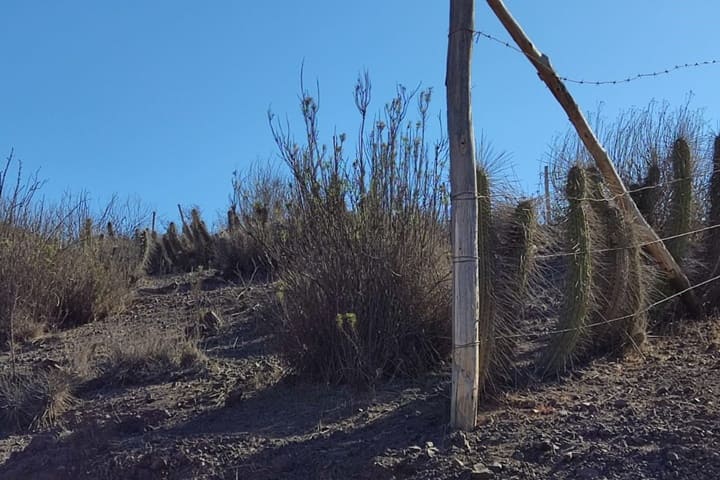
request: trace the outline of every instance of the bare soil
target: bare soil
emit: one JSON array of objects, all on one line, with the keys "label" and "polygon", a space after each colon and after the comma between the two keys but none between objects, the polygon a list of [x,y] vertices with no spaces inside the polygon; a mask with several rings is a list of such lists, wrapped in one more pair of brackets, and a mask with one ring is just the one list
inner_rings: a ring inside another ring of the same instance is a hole
[{"label": "bare soil", "polygon": [[[428,479],[720,479],[720,351],[716,321],[693,323],[664,336],[651,336],[644,352],[622,360],[603,358],[578,368],[572,375],[554,382],[531,380],[484,403],[479,414],[479,427],[469,434],[449,430],[448,367],[418,380],[389,379],[369,391],[304,382],[288,372],[277,352],[257,299],[263,285],[245,286],[226,284],[212,275],[197,275],[161,278],[139,289],[125,314],[44,338],[21,348],[17,367],[27,369],[51,360],[64,369],[90,371],[108,345],[171,332],[181,333],[205,308],[214,311],[225,321],[219,330],[206,333],[200,343],[209,360],[205,371],[176,371],[138,385],[119,385],[87,372],[76,387],[77,402],[55,428],[27,433],[0,432],[0,479]],[[0,352],[0,367],[9,367],[9,353]],[[523,347],[532,356],[536,345],[529,343]]]}]

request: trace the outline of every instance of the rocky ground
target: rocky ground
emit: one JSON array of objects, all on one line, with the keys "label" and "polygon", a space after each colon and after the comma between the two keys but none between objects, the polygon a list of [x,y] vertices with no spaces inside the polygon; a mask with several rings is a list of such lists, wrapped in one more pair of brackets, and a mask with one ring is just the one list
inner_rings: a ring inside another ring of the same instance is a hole
[{"label": "rocky ground", "polygon": [[[406,479],[720,479],[720,351],[715,320],[689,325],[665,336],[651,336],[647,350],[626,359],[599,359],[557,382],[530,381],[487,402],[480,408],[478,429],[467,434],[449,430],[448,370],[413,381],[387,381],[371,391],[305,383],[289,375],[273,348],[273,342],[256,299],[264,287],[226,284],[212,275],[166,277],[138,290],[128,310],[122,315],[46,337],[23,347],[17,357],[17,369],[49,364],[61,370],[83,372],[74,388],[77,399],[55,427],[25,432],[0,432],[0,479]],[[166,338],[180,334],[208,311],[216,312],[223,322],[202,329],[200,345],[208,358],[205,369],[181,369],[134,384],[121,384],[93,375],[93,365],[106,355],[110,345],[125,345],[147,338]],[[6,369],[10,362],[9,352],[1,352],[0,363]]]}]

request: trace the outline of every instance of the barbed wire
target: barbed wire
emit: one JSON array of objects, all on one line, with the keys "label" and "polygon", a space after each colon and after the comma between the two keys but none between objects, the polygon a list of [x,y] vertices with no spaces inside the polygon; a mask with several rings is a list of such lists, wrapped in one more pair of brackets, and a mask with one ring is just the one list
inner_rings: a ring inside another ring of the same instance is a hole
[{"label": "barbed wire", "polygon": [[[617,193],[607,197],[598,198],[592,197],[567,197],[568,200],[591,201],[599,202],[614,201],[621,197],[635,193],[667,186],[686,181],[693,181],[693,177],[685,177],[681,178],[678,178],[656,183],[652,185],[645,185],[629,189],[622,193]],[[714,169],[700,173],[703,176],[711,176],[715,173],[720,172],[720,169]]]},{"label": "barbed wire", "polygon": [[[640,73],[619,79],[613,80],[592,80],[576,79],[564,76],[558,74],[558,77],[564,82],[582,85],[614,85],[628,83],[645,78],[655,77],[672,73],[679,70],[711,65],[720,64],[720,60],[715,59],[679,64],[663,69],[651,72]],[[501,39],[482,31],[477,30],[473,32],[476,42],[481,38],[490,40],[525,56],[525,53],[519,48],[505,40]]]},{"label": "barbed wire", "polygon": [[[572,200],[600,202],[614,201],[621,197],[648,190],[660,188],[693,179],[689,177],[684,177],[656,183],[652,185],[644,185],[628,189],[623,193],[612,194],[611,196],[599,198],[593,197],[567,197],[568,200]],[[460,191],[462,192],[452,193],[449,197],[451,201],[459,200],[460,201],[468,200],[489,199],[519,200],[528,199],[537,199],[541,197],[539,191],[537,196],[519,196],[508,193],[498,193],[492,192],[488,195],[479,195],[470,191]],[[714,169],[701,172],[701,176],[708,177],[716,173],[720,172],[720,169]],[[560,180],[560,176],[554,176],[553,181]]]},{"label": "barbed wire", "polygon": [[[657,239],[627,246],[619,247],[596,249],[588,251],[587,254],[606,253],[617,251],[630,250],[674,239],[720,228],[720,224],[701,228],[686,232],[672,235]],[[577,256],[580,252],[557,252],[559,253],[533,255],[533,259],[538,260],[544,260],[554,258],[560,258],[564,257]],[[452,263],[456,264],[472,262],[481,258],[477,255],[456,255],[452,257]],[[494,255],[499,258],[502,255]]]},{"label": "barbed wire", "polygon": [[[679,238],[693,235],[720,228],[720,224],[716,224],[692,230],[689,231],[635,244],[619,247],[596,249],[588,251],[587,254],[606,253],[617,251],[630,250],[668,241]],[[560,258],[564,257],[577,256],[580,252],[560,252],[556,253],[535,255],[532,257],[536,260],[544,260],[554,258]],[[456,264],[472,262],[481,258],[477,255],[456,255],[451,257],[452,263]],[[495,254],[496,257],[503,256]]]},{"label": "barbed wire", "polygon": [[[704,286],[720,279],[720,274],[663,298],[633,313],[614,318],[591,323],[578,327],[560,329],[552,330],[548,332],[532,333],[528,332],[508,335],[503,335],[492,337],[496,340],[513,339],[530,337],[558,335],[607,325],[616,322],[629,319],[641,314],[647,313],[654,308],[689,292],[697,288]],[[474,347],[481,344],[481,340],[464,344],[453,345],[453,350],[457,349]]]},{"label": "barbed wire", "polygon": [[[692,235],[706,231],[713,230],[720,227],[720,224],[705,227],[678,234],[676,234],[654,240],[643,242],[637,244],[621,247],[617,247],[591,250],[587,252],[588,254],[599,253],[606,253],[616,251],[629,250],[663,242],[674,239]],[[541,259],[556,258],[570,256],[576,256],[579,252],[560,252],[560,253],[540,255],[536,255],[534,259]]]}]

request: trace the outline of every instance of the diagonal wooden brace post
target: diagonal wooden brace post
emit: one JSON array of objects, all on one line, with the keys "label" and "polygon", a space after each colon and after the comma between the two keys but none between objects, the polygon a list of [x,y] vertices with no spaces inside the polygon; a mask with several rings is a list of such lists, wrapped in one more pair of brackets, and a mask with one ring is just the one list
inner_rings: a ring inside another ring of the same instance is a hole
[{"label": "diagonal wooden brace post", "polygon": [[703,310],[692,289],[688,279],[657,234],[647,222],[628,193],[610,158],[593,131],[571,95],[550,64],[549,58],[537,49],[505,6],[502,0],[486,0],[490,7],[521,50],[535,67],[539,76],[544,82],[565,111],[585,146],[591,155],[613,194],[618,198],[621,208],[632,216],[640,228],[645,250],[655,259],[667,275],[671,284],[678,292],[682,292],[682,298],[692,315],[698,318],[703,317]]}]

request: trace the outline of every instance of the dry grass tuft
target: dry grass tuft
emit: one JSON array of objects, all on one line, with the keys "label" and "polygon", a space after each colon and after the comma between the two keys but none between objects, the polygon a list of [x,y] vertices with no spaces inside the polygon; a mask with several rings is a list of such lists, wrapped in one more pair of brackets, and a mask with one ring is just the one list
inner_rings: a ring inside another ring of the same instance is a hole
[{"label": "dry grass tuft", "polygon": [[7,373],[0,375],[0,428],[13,431],[18,430],[33,430],[47,428],[57,424],[63,414],[75,404],[75,399],[73,395],[73,382],[70,376],[61,371],[38,371],[11,374]]},{"label": "dry grass tuft", "polygon": [[164,379],[199,373],[207,367],[207,358],[195,342],[177,335],[158,334],[145,336],[122,341],[117,341],[110,348],[109,352],[100,362],[98,369],[100,374],[100,378],[109,383],[120,385],[132,385],[156,382]]}]

